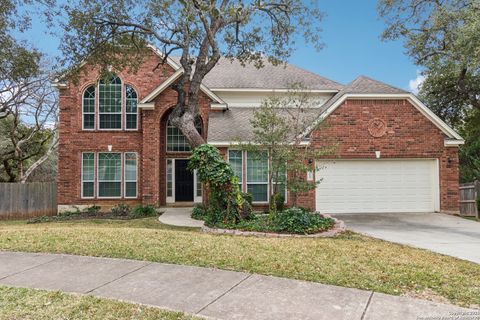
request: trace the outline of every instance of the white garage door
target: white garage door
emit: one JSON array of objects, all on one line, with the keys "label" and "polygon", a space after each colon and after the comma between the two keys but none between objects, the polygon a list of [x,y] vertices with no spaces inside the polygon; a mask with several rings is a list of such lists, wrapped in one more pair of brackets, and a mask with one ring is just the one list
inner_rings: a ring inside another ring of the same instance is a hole
[{"label": "white garage door", "polygon": [[321,179],[321,183],[317,186],[316,197],[316,210],[324,213],[357,213],[380,212],[429,212],[438,211],[438,173],[436,160],[336,160],[318,162],[319,169],[316,175],[317,179]]}]

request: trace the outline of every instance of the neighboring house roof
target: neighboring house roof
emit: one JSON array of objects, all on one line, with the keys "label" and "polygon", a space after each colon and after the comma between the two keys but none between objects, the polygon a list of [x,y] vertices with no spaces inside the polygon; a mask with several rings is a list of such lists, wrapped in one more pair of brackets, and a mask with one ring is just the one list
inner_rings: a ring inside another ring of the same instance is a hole
[{"label": "neighboring house roof", "polygon": [[[257,107],[232,107],[227,110],[219,112],[212,112],[209,114],[208,129],[208,143],[219,145],[227,145],[231,143],[252,141],[253,137],[253,128],[251,121],[254,116],[254,111],[260,109]],[[320,108],[309,108],[305,110],[303,118],[311,120],[312,124],[320,115]],[[296,110],[292,109],[295,115]],[[285,116],[290,117],[288,116],[285,110]]]}]

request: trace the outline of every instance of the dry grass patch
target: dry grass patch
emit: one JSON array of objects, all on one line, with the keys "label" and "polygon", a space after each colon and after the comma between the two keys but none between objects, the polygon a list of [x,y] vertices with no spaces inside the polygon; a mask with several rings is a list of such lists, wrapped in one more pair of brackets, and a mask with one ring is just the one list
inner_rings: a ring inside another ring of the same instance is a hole
[{"label": "dry grass patch", "polygon": [[480,304],[480,265],[423,250],[395,244],[351,233],[336,238],[316,239],[299,238],[277,239],[204,234],[192,229],[166,227],[153,218],[132,221],[82,221],[28,225],[21,222],[0,223],[0,250],[63,253],[144,260],[219,268],[292,278],[394,294],[413,294],[428,291],[453,303],[464,306]]},{"label": "dry grass patch", "polygon": [[150,307],[107,299],[48,291],[0,286],[0,319],[11,319],[52,320],[61,319],[78,320],[82,319],[89,320],[124,320],[128,319],[143,320],[200,320],[201,318],[191,316],[178,312],[167,311]]}]

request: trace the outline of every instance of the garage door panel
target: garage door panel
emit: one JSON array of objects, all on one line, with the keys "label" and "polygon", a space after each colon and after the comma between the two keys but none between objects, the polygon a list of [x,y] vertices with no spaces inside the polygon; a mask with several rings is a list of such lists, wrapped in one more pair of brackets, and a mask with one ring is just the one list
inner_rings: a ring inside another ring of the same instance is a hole
[{"label": "garage door panel", "polygon": [[342,161],[323,161],[316,164],[322,169],[317,171],[317,176],[321,181],[317,188],[317,210],[326,213],[359,212],[429,212],[434,211],[437,194],[436,190],[438,174],[435,160],[356,160]]}]

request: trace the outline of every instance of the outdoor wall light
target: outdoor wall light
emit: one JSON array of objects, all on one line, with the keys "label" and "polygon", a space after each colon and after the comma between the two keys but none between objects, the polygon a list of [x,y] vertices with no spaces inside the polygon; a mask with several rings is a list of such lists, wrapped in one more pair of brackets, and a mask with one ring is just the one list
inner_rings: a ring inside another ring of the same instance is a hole
[{"label": "outdoor wall light", "polygon": [[108,148],[108,152],[111,152],[112,150],[112,145],[108,145],[107,148]]},{"label": "outdoor wall light", "polygon": [[381,155],[381,151],[375,151],[375,155],[377,159],[380,159]]}]

